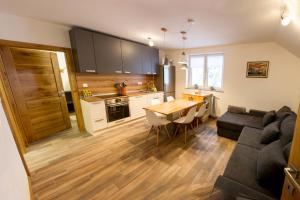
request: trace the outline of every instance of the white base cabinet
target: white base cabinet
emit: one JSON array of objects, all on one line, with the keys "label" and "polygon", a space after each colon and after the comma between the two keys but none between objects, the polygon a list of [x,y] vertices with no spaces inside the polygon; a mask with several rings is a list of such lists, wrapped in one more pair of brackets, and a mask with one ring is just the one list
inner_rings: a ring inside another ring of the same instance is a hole
[{"label": "white base cabinet", "polygon": [[97,131],[103,129],[107,127],[107,121],[105,105],[104,101],[90,102],[86,102],[88,101],[81,100],[81,105],[84,121],[84,123],[86,131],[92,134]]}]

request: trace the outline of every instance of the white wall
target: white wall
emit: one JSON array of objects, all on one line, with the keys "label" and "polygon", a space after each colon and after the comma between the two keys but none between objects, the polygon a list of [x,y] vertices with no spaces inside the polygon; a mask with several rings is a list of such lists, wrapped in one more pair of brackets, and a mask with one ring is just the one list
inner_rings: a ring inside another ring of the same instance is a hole
[{"label": "white wall", "polygon": [[11,200],[30,200],[30,195],[28,181],[25,169],[22,162],[19,154],[14,140],[9,126],[0,100],[0,159],[0,199]]},{"label": "white wall", "polygon": [[[186,50],[187,54],[224,52],[224,93],[214,92],[212,93],[219,98],[217,101],[217,115],[224,113],[227,109],[228,105],[244,106],[248,109],[252,108],[266,110],[278,109],[281,105],[287,105],[296,111],[298,107],[300,98],[300,59],[276,43],[270,42],[272,43],[260,43],[220,46],[192,49]],[[270,61],[269,72],[269,77],[265,79],[263,78],[246,78],[246,67],[247,61]],[[180,97],[184,91],[188,91],[185,89],[186,79],[186,71],[180,70],[178,66],[176,69],[176,96]],[[177,65],[178,58],[181,54],[182,50],[169,50],[165,52],[169,58],[174,60],[174,64]]]},{"label": "white wall", "polygon": [[0,34],[0,39],[4,39],[9,40],[25,42],[41,44],[57,46],[62,47],[70,47],[70,41],[68,32],[70,28],[69,27],[47,22],[38,20],[11,15],[0,13],[0,25],[1,29]]}]

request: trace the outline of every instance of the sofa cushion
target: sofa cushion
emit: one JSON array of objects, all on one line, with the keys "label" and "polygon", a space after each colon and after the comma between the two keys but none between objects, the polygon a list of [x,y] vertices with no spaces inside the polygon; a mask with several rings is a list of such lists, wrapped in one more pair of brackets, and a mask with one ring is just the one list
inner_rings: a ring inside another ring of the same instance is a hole
[{"label": "sofa cushion", "polygon": [[256,116],[251,116],[246,120],[244,125],[250,127],[259,129],[263,129],[264,127],[262,121],[262,117]]},{"label": "sofa cushion", "polygon": [[281,121],[288,115],[293,111],[289,108],[290,107],[284,106],[283,107],[279,109],[276,113],[276,120]]},{"label": "sofa cushion", "polygon": [[273,122],[269,124],[263,129],[261,137],[260,143],[264,144],[268,144],[278,139],[279,137],[280,132],[279,128],[280,122],[278,121],[274,121],[276,122]]},{"label": "sofa cushion", "polygon": [[232,113],[241,114],[245,114],[246,112],[246,108],[245,107],[241,107],[233,106],[229,105],[228,108],[228,112]]},{"label": "sofa cushion", "polygon": [[265,126],[269,124],[274,121],[276,116],[275,111],[271,111],[269,112],[268,112],[264,115],[262,120],[263,124],[263,126]]},{"label": "sofa cushion", "polygon": [[289,157],[290,153],[291,147],[292,142],[288,143],[288,144],[284,146],[283,151],[284,156],[286,161],[288,162]]},{"label": "sofa cushion", "polygon": [[272,189],[274,192],[278,190],[280,191],[282,187],[284,178],[284,168],[287,164],[283,154],[283,150],[281,144],[279,140],[277,140],[266,146],[258,153],[257,164],[257,179],[260,185]]},{"label": "sofa cushion", "polygon": [[246,145],[250,147],[252,147],[256,149],[262,149],[265,145],[260,143],[261,140],[262,130],[250,127],[244,127],[238,140],[238,144]]},{"label": "sofa cushion", "polygon": [[257,161],[258,154],[259,150],[245,145],[237,144],[230,158],[227,166],[224,172],[224,176],[244,185],[255,190],[256,190],[265,194],[271,195],[274,193],[261,186],[256,179]]},{"label": "sofa cushion", "polygon": [[281,133],[280,138],[281,144],[284,146],[292,141],[295,127],[296,121],[296,116],[295,114],[291,114],[285,118],[281,123],[280,130]]},{"label": "sofa cushion", "polygon": [[217,121],[217,126],[220,127],[241,132],[244,127],[244,126],[248,126],[261,129],[263,128],[262,121],[262,117],[254,116],[247,114],[239,114],[227,112],[221,116]]}]

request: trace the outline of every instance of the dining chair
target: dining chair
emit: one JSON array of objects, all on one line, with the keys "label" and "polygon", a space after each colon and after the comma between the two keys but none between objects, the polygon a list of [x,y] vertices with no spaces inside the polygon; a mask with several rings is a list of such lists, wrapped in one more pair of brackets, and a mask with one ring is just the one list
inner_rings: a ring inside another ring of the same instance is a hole
[{"label": "dining chair", "polygon": [[175,100],[173,96],[168,96],[167,98],[167,102],[170,102]]},{"label": "dining chair", "polygon": [[[156,105],[161,104],[161,103],[160,99],[155,98],[151,100],[151,105]],[[166,118],[166,116],[160,113],[155,112],[155,116],[156,115],[160,118]]]},{"label": "dining chair", "polygon": [[147,110],[146,111],[146,118],[149,123],[151,127],[151,128],[148,134],[147,138],[148,138],[152,131],[152,130],[156,130],[156,135],[157,139],[156,144],[158,147],[159,143],[159,137],[160,131],[161,131],[163,127],[169,139],[170,138],[171,138],[168,131],[167,126],[167,125],[171,123],[172,122],[164,118],[159,118],[154,112]]},{"label": "dining chair", "polygon": [[207,108],[208,102],[206,102],[202,104],[199,109],[198,112],[195,113],[195,117],[197,122],[197,129],[199,126],[199,121],[204,115],[208,109]]},{"label": "dining chair", "polygon": [[173,121],[176,125],[177,123],[177,127],[175,131],[175,135],[176,135],[178,131],[181,126],[184,126],[185,138],[185,143],[186,145],[187,135],[187,128],[189,124],[193,131],[193,127],[192,123],[195,117],[196,110],[196,106],[195,106],[191,108],[190,109],[187,114],[187,115],[180,118],[174,121]]}]

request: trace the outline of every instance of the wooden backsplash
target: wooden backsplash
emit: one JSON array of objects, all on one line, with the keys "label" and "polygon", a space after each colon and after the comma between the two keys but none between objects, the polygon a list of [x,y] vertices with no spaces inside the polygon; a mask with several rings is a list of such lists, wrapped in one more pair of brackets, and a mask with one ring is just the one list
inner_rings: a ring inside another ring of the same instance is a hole
[{"label": "wooden backsplash", "polygon": [[[107,93],[117,93],[117,89],[114,86],[115,83],[120,82],[127,81],[127,91],[134,91],[144,89],[146,89],[146,83],[149,81],[153,80],[153,75],[145,75],[123,74],[113,74],[109,75],[89,74],[81,74],[77,73],[76,76],[77,83],[79,92],[81,93],[83,89],[83,83],[87,83],[88,85],[89,90],[94,94]],[[138,85],[138,82],[142,82],[142,85]]]}]

